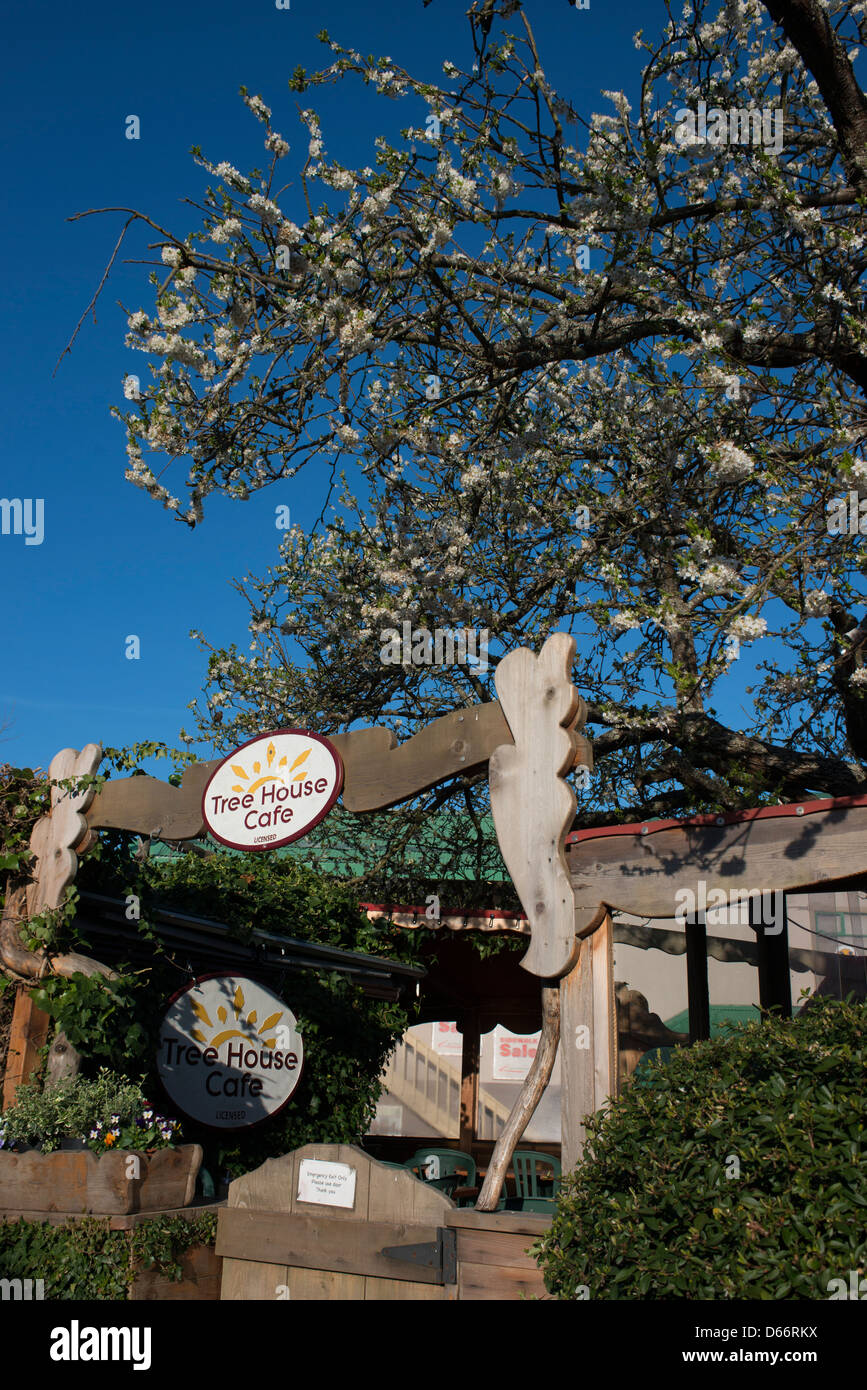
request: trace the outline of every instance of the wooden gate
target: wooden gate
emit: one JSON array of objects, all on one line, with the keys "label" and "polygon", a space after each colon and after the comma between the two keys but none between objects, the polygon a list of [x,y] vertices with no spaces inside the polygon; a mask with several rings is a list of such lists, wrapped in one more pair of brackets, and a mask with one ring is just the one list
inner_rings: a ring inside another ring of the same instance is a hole
[{"label": "wooden gate", "polygon": [[[455,1300],[457,1296],[456,1233],[446,1225],[447,1214],[455,1212],[454,1204],[440,1192],[415,1178],[409,1171],[377,1162],[358,1148],[347,1145],[309,1145],[263,1165],[230,1185],[227,1207],[220,1211],[216,1249],[223,1258],[222,1300],[269,1299],[398,1300]],[[344,1165],[344,1190],[329,1193],[323,1164]],[[310,1169],[321,1179],[319,1192],[311,1190]],[[352,1206],[332,1205],[333,1196],[347,1201],[352,1186]],[[306,1195],[320,1200],[302,1200],[298,1194],[301,1181]]]}]

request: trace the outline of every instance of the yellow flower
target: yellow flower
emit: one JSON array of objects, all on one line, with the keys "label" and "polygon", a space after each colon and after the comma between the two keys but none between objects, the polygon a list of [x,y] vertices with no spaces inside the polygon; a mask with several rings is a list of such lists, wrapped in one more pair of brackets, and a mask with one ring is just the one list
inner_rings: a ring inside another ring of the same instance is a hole
[{"label": "yellow flower", "polygon": [[104,1143],[108,1146],[114,1143],[115,1139],[115,1135],[109,1131],[105,1137]]}]

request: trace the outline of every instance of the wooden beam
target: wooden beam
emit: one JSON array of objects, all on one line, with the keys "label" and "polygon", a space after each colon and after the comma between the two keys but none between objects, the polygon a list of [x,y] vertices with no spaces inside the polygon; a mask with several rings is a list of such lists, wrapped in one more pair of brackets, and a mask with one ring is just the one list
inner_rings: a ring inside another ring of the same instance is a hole
[{"label": "wooden beam", "polygon": [[462,1043],[459,1140],[461,1151],[472,1155],[472,1146],[476,1139],[478,1110],[480,1059],[480,1036],[479,1015],[477,1010],[469,1010],[461,1020]]},{"label": "wooden beam", "polygon": [[847,878],[865,865],[864,845],[867,828],[867,798],[846,798],[791,806],[767,808],[727,819],[701,818],[705,822],[619,827],[611,833],[582,835],[567,844],[566,853],[574,889],[578,935],[596,924],[605,906],[648,918],[675,917],[677,891],[688,889],[699,898],[702,882],[707,895],[723,889],[745,925],[748,920],[746,895],[760,891],[826,891],[835,880]]},{"label": "wooden beam", "polygon": [[39,1053],[47,1041],[52,1018],[34,1004],[31,991],[24,986],[19,986],[16,995],[4,1078],[2,1104],[4,1110],[13,1106],[18,1086],[27,1082],[37,1069],[39,1062]]},{"label": "wooden beam", "polygon": [[581,940],[578,962],[560,984],[562,1049],[561,1054],[561,1143],[563,1172],[569,1172],[580,1160],[586,1137],[584,1117],[602,1108],[609,1097],[618,1095],[617,1020],[613,960],[613,922],[606,912],[598,929]]},{"label": "wooden beam", "polygon": [[[327,736],[344,763],[343,807],[356,813],[394,806],[449,778],[484,768],[495,748],[514,743],[508,724],[498,701],[459,709],[437,720],[398,746],[394,732],[380,726]],[[197,838],[204,834],[201,800],[204,787],[221,760],[193,764],[185,770],[180,788],[145,775],[108,781],[95,797],[85,816],[91,828],[118,828],[148,836],[158,830],[161,838],[172,840]],[[594,768],[591,742],[576,732],[574,763]]]}]

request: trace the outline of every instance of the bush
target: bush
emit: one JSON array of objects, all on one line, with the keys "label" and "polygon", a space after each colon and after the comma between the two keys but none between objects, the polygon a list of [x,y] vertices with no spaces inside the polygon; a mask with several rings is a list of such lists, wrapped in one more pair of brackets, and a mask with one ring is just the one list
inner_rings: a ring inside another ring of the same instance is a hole
[{"label": "bush", "polygon": [[651,1069],[649,1084],[634,1080],[608,1112],[589,1118],[585,1160],[565,1181],[552,1227],[535,1248],[549,1292],[561,1299],[826,1299],[831,1279],[847,1280],[867,1264],[867,1148],[864,1079],[867,1062],[867,1005],[815,998],[796,1020],[771,1019],[734,1028],[721,1038],[676,1051],[668,1063]]},{"label": "bush", "polygon": [[153,1268],[166,1277],[178,1282],[182,1276],[181,1261],[185,1252],[197,1244],[214,1245],[216,1237],[216,1213],[207,1212],[189,1218],[161,1216],[150,1218],[131,1230],[112,1231],[106,1218],[87,1217],[69,1224],[54,1226],[46,1222],[18,1222],[0,1224],[0,1278],[43,1279],[45,1300],[127,1300],[138,1268]]},{"label": "bush", "polygon": [[[414,1018],[414,1000],[396,1003],[366,997],[354,982],[331,970],[292,971],[272,985],[294,1012],[304,1044],[304,1066],[299,1083],[285,1110],[253,1129],[216,1135],[188,1118],[184,1120],[185,1140],[203,1144],[206,1169],[233,1177],[306,1143],[358,1142],[370,1126],[381,1090],[380,1076],[390,1053]],[[315,873],[297,861],[252,854],[215,853],[203,858],[190,854],[174,860],[144,863],[106,852],[83,862],[78,882],[114,896],[136,893],[141,903],[140,935],[146,933],[148,917],[163,906],[223,921],[238,940],[248,941],[253,928],[408,962],[418,958],[423,929],[409,934],[386,923],[372,923],[360,908],[353,889]],[[83,1016],[82,1000],[67,981],[57,981],[56,990],[63,992],[63,1007],[51,1002],[55,1017],[91,1065],[106,1056],[109,1044],[129,1049],[116,1065],[128,1073],[145,1071],[150,1096],[162,1096],[155,1068],[156,1038],[167,1000],[182,982],[175,963],[166,965],[157,952],[143,987],[138,988],[139,1011],[120,1022],[109,1008],[98,1028],[91,1009],[86,1036],[69,1033]]]},{"label": "bush", "polygon": [[55,1151],[64,1138],[86,1138],[97,1127],[108,1132],[119,1127],[132,1127],[147,1103],[139,1085],[105,1068],[101,1068],[93,1080],[80,1076],[63,1080],[54,1088],[43,1092],[39,1083],[20,1085],[17,1090],[15,1104],[0,1117],[0,1148],[18,1144],[37,1145],[45,1152]]}]

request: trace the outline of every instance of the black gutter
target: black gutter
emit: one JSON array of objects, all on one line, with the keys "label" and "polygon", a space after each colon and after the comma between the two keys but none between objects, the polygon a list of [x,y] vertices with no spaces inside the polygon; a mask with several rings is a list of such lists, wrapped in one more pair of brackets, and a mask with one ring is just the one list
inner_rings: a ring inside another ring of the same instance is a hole
[{"label": "black gutter", "polygon": [[[148,916],[148,923],[166,946],[188,951],[198,956],[213,956],[222,964],[251,963],[268,970],[294,969],[335,971],[350,978],[371,996],[396,1000],[407,987],[422,980],[428,974],[425,968],[255,929],[251,930],[249,942],[238,941],[225,924],[169,909],[160,909]],[[81,911],[77,925],[86,935],[98,937],[116,951],[120,943],[140,954],[148,951],[148,943],[133,929],[126,915],[126,900],[83,891],[80,896]],[[117,926],[126,929],[118,934]]]}]

